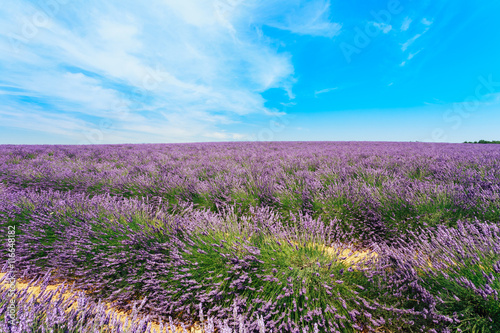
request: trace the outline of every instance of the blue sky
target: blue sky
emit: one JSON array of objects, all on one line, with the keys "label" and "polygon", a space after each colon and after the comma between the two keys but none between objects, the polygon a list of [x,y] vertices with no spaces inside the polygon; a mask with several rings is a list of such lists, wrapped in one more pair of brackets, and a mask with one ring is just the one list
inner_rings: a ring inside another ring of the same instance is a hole
[{"label": "blue sky", "polygon": [[10,0],[0,3],[0,143],[79,144],[264,140],[325,140],[461,142],[467,140],[500,139],[500,21],[500,2],[491,0],[373,1],[215,0],[161,0],[141,1],[45,0],[30,1]]}]

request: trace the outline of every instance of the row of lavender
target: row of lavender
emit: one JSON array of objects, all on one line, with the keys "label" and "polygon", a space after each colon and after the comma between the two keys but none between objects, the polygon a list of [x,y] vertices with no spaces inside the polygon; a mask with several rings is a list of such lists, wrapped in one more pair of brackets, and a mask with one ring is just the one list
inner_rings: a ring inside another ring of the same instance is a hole
[{"label": "row of lavender", "polygon": [[[149,320],[148,316],[140,318],[138,315],[143,303],[138,306],[134,303],[131,314],[124,318],[124,314],[114,311],[99,300],[98,302],[86,296],[84,292],[74,290],[74,285],[62,284],[56,289],[49,291],[47,288],[50,282],[50,271],[42,278],[32,279],[25,288],[19,289],[12,297],[8,287],[0,290],[1,301],[0,310],[1,315],[8,312],[10,302],[14,297],[16,304],[15,317],[6,321],[0,321],[0,331],[11,333],[42,332],[102,332],[125,333],[189,333],[184,323],[179,327],[174,324],[171,317],[167,323],[160,320],[159,324]],[[195,328],[205,333],[214,333],[216,329],[223,333],[232,333],[232,329],[227,323],[210,317],[205,321],[201,307],[200,322]],[[239,320],[238,331],[248,333],[248,328],[240,316]],[[258,318],[259,333],[265,333],[265,326],[262,318]],[[39,286],[41,291],[37,294],[33,294],[29,288],[33,286]],[[7,276],[0,278],[0,284],[6,280]],[[315,333],[319,332],[316,326]]]},{"label": "row of lavender", "polygon": [[[16,267],[26,278],[39,277],[52,270],[51,280],[74,280],[76,288],[125,310],[132,310],[132,300],[146,299],[141,311],[158,321],[173,317],[176,324],[183,323],[190,324],[200,307],[206,315],[237,328],[242,320],[250,332],[259,332],[258,318],[263,318],[267,330],[277,332],[291,332],[314,331],[315,324],[321,332],[383,331],[402,330],[408,332],[448,332],[475,328],[487,332],[500,331],[500,303],[498,297],[500,286],[500,229],[498,225],[474,220],[457,222],[456,229],[443,226],[412,232],[414,236],[393,244],[371,242],[371,248],[378,254],[356,264],[343,261],[344,249],[348,246],[337,241],[354,237],[354,231],[347,235],[338,219],[326,221],[299,214],[291,224],[270,207],[251,208],[248,214],[238,214],[232,209],[214,212],[194,208],[192,204],[160,205],[140,199],[55,191],[41,191],[0,186],[0,227],[16,226]],[[29,303],[23,308],[27,317],[31,311],[37,311],[38,325],[59,328],[63,313],[59,311],[59,317],[40,318],[40,307],[30,307]],[[1,303],[0,318],[5,317],[6,303]],[[322,244],[337,250],[328,252]],[[7,256],[3,250],[1,259],[6,262]]]},{"label": "row of lavender", "polygon": [[370,235],[357,235],[365,239],[392,240],[411,227],[444,224],[452,226],[460,219],[471,218],[494,222],[500,222],[500,148],[491,145],[436,144],[418,143],[355,143],[302,142],[298,143],[234,143],[212,144],[145,145],[87,146],[0,146],[0,182],[21,187],[78,191],[92,195],[107,193],[127,197],[152,197],[172,203],[186,201],[216,211],[222,206],[233,207],[239,212],[247,213],[250,206],[270,207],[282,214],[286,220],[302,212],[326,220],[337,218],[347,226],[371,225]]},{"label": "row of lavender", "polygon": [[[50,270],[55,272],[51,279],[69,279],[77,282],[79,288],[130,311],[132,300],[147,297],[143,311],[159,320],[172,316],[176,322],[190,322],[200,303],[206,313],[235,327],[240,314],[250,330],[258,330],[257,318],[263,315],[268,328],[279,331],[299,332],[299,327],[313,331],[315,323],[323,331],[398,330],[423,331],[478,328],[493,332],[500,330],[498,297],[499,283],[500,150],[494,147],[440,144],[362,143],[235,143],[212,144],[68,147],[42,146],[2,146],[0,152],[0,227],[16,226],[17,269],[30,277],[40,276]],[[354,265],[341,260],[347,242],[375,251],[377,256]],[[324,245],[335,248],[334,252],[325,250]]]}]

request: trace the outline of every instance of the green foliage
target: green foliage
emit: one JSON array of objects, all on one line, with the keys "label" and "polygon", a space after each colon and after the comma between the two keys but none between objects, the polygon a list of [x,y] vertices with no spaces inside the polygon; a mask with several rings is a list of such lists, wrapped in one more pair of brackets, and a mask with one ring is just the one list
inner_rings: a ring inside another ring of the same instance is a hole
[{"label": "green foliage", "polygon": [[[361,310],[359,305],[353,303],[352,299],[356,298],[360,290],[358,285],[365,284],[365,278],[360,271],[351,269],[339,259],[340,255],[329,253],[324,246],[308,242],[295,244],[269,237],[264,234],[228,233],[213,230],[213,232],[197,235],[196,239],[186,249],[186,254],[182,256],[186,261],[182,270],[203,287],[206,295],[212,292],[221,292],[226,296],[210,306],[220,305],[224,307],[230,307],[235,298],[246,299],[246,304],[255,305],[251,313],[258,313],[259,305],[269,301],[278,305],[279,312],[272,318],[276,321],[283,312],[290,312],[293,320],[312,330],[314,319],[309,323],[299,320],[315,309],[326,309],[328,305],[338,310],[337,315],[349,317],[348,311],[355,309]],[[172,295],[176,298],[183,297],[185,288],[179,283],[179,295]],[[249,256],[255,257],[250,266],[246,266],[243,262]],[[168,277],[168,286],[175,289],[175,279]],[[323,311],[325,318],[335,320],[333,314]],[[186,299],[196,309],[197,299]],[[240,260],[243,264],[234,266],[234,260]],[[284,288],[288,288],[288,296],[283,297]],[[350,327],[346,327],[345,332],[356,332]],[[263,281],[264,275],[275,281]],[[235,284],[234,280],[240,280],[241,284]]]},{"label": "green foliage", "polygon": [[480,140],[478,141],[469,141],[471,142],[466,141],[463,143],[467,143],[482,144],[500,144],[500,140],[486,141],[488,140]]},{"label": "green foliage", "polygon": [[[423,280],[423,285],[427,287],[433,294],[438,295],[444,301],[437,305],[438,312],[444,315],[451,316],[458,314],[458,318],[460,322],[453,325],[454,329],[460,329],[464,332],[500,332],[500,302],[497,295],[500,291],[500,274],[492,269],[493,265],[500,259],[499,257],[485,254],[480,261],[470,260],[465,264],[463,262],[460,266],[450,265],[448,270],[437,271],[432,274],[426,274]],[[484,295],[480,296],[474,288],[478,290],[484,289]]]}]

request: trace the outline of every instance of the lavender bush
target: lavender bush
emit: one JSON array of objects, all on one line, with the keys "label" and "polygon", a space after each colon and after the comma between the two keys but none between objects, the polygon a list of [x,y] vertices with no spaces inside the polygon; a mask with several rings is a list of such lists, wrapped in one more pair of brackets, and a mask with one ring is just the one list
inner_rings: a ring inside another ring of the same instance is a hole
[{"label": "lavender bush", "polygon": [[[500,315],[498,304],[500,254],[498,225],[500,213],[500,149],[490,146],[412,143],[233,143],[219,144],[84,146],[0,146],[0,227],[16,226],[16,267],[29,278],[37,278],[52,270],[49,280],[69,280],[94,299],[112,302],[117,308],[132,311],[134,300],[147,299],[139,313],[159,322],[171,317],[175,324],[193,324],[199,310],[236,331],[242,321],[249,332],[258,332],[264,321],[267,330],[278,332],[358,332],[403,330],[408,332],[499,331]],[[344,260],[346,248],[375,254],[355,263]]]},{"label": "lavender bush", "polygon": [[[186,326],[182,324],[180,328],[174,324],[170,317],[168,323],[148,321],[148,317],[142,318],[138,316],[140,310],[144,302],[137,307],[135,303],[129,316],[111,310],[100,301],[96,302],[92,299],[85,296],[83,292],[76,292],[73,288],[63,283],[57,290],[47,291],[51,275],[47,274],[42,278],[31,280],[25,288],[17,291],[12,297],[6,288],[0,289],[1,300],[0,307],[0,332],[11,333],[42,332],[97,332],[130,333],[141,333],[146,332],[150,333],[187,332]],[[232,333],[231,328],[225,323],[210,317],[205,321],[200,306],[200,324],[195,328],[204,333],[213,333],[218,329],[222,332]],[[6,315],[11,298],[15,298],[16,318],[13,320]],[[248,332],[247,325],[240,317],[238,328],[240,332]],[[40,285],[40,292],[36,295],[29,291],[30,286]],[[258,324],[261,332],[265,332],[265,327],[261,317]],[[66,293],[72,296],[65,297]]]}]

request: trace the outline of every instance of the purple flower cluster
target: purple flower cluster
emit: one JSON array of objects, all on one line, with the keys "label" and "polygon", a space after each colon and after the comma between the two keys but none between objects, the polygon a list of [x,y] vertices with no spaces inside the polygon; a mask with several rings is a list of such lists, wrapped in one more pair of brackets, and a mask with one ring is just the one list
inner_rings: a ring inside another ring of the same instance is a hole
[{"label": "purple flower cluster", "polygon": [[[240,327],[241,331],[258,332],[267,329],[279,332],[325,331],[344,332],[390,330],[450,332],[451,328],[467,329],[466,324],[476,319],[486,331],[494,332],[500,325],[498,294],[500,290],[500,148],[493,146],[411,143],[234,143],[212,144],[87,146],[0,146],[0,228],[16,225],[16,268],[27,278],[39,278],[51,270],[44,281],[69,280],[94,299],[101,299],[127,311],[134,310],[133,300],[147,299],[137,313],[159,322],[173,318],[173,324],[193,324],[197,313],[202,312],[219,324],[221,333]],[[39,309],[19,294],[25,317],[63,312],[45,298]],[[359,262],[345,262],[346,249],[365,251],[377,254]],[[102,318],[95,306],[87,315],[74,314],[75,318]],[[0,260],[7,262],[7,250],[0,252]],[[98,319],[89,319],[89,325],[95,325]]]},{"label": "purple flower cluster", "polygon": [[[15,299],[17,318],[13,320],[7,320],[0,321],[0,331],[6,333],[47,332],[100,332],[127,333],[187,333],[186,325],[182,324],[179,326],[174,324],[171,317],[164,323],[161,319],[159,323],[149,320],[149,316],[139,317],[139,311],[144,304],[144,300],[137,308],[135,302],[130,315],[116,312],[100,301],[96,302],[80,291],[74,291],[74,285],[70,286],[63,284],[54,290],[47,290],[51,276],[47,273],[44,277],[31,280],[26,287],[19,290],[12,297],[6,289],[0,289],[0,316],[4,316],[12,299]],[[197,327],[204,333],[213,333],[217,330],[221,332],[231,333],[232,330],[227,323],[210,317],[205,321],[200,303],[200,321]],[[248,332],[247,325],[240,315],[238,326],[239,332]],[[265,326],[262,318],[258,318],[259,333],[265,333]],[[40,292],[35,294],[29,290],[33,286],[40,286]]]},{"label": "purple flower cluster", "polygon": [[213,210],[226,205],[245,211],[252,205],[269,206],[283,213],[302,213],[329,219],[335,217],[342,219],[346,225],[356,225],[363,239],[391,240],[408,226],[445,223],[452,226],[460,218],[478,218],[495,222],[499,222],[500,150],[495,145],[430,144],[420,143],[299,142],[295,143],[238,143],[155,145],[64,146],[0,146],[0,182],[21,187],[76,191],[91,194],[107,193],[127,197],[154,197],[158,200],[173,202],[188,201]]}]

